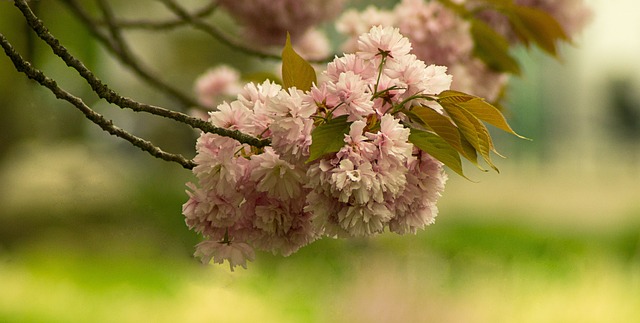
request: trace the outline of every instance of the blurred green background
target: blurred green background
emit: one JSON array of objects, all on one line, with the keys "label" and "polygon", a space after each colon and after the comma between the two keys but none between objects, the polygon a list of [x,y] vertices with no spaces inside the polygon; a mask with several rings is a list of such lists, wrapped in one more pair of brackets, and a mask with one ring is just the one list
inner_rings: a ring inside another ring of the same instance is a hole
[{"label": "blurred green background", "polygon": [[[477,172],[467,167],[474,184],[452,174],[441,202],[437,223],[414,236],[385,235],[363,240],[321,240],[286,258],[258,252],[256,261],[231,273],[226,266],[202,265],[191,256],[199,237],[185,227],[180,207],[186,200],[184,183],[193,179],[190,172],[175,164],[157,160],[104,133],[68,105],[14,71],[7,57],[0,57],[0,322],[637,322],[640,318],[640,66],[640,22],[632,16],[639,6],[631,0],[619,0],[614,6],[604,1],[591,0],[596,17],[573,47],[564,46],[561,62],[550,60],[538,52],[519,53],[525,68],[524,77],[512,80],[507,112],[516,131],[534,139],[533,143],[497,135],[499,151],[510,158],[498,161],[502,174]],[[77,75],[53,57],[47,47],[29,37],[21,18],[10,1],[0,1],[0,30],[24,54],[67,89],[127,130],[153,140],[165,149],[192,157],[195,132],[167,121],[116,109],[97,99]],[[126,34],[138,54],[164,80],[190,94],[194,78],[211,66],[221,61],[249,73],[276,65],[234,53],[203,34],[185,28],[170,32],[135,31]],[[147,87],[111,58],[57,1],[39,1],[39,14],[66,46],[118,92],[141,101],[179,109],[179,105]],[[120,15],[134,17],[145,11],[148,17],[170,17],[156,2],[113,1]],[[228,19],[218,13],[211,19],[228,28]]]}]

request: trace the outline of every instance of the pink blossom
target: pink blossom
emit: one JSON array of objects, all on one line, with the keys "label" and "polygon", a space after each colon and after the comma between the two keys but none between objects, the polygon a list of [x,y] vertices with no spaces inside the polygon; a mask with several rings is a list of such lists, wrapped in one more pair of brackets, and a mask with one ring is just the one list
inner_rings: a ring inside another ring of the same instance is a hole
[{"label": "pink blossom", "polygon": [[271,147],[266,147],[264,153],[251,156],[251,180],[257,182],[256,189],[260,192],[266,192],[269,197],[281,200],[287,200],[297,198],[300,196],[304,179],[305,172],[283,160],[277,155]]},{"label": "pink blossom", "polygon": [[394,8],[394,13],[399,17],[397,25],[401,33],[411,40],[414,54],[424,61],[441,65],[449,65],[459,60],[470,56],[473,48],[473,41],[469,30],[470,24],[439,2],[435,1],[411,0],[404,0]]},{"label": "pink blossom", "polygon": [[199,103],[206,107],[213,108],[223,100],[223,99],[236,96],[241,89],[240,80],[240,74],[234,69],[226,65],[222,65],[215,68],[210,69],[198,78],[195,83],[195,90]]},{"label": "pink blossom", "polygon": [[399,234],[412,233],[434,222],[438,211],[436,203],[443,191],[447,176],[443,169],[443,165],[432,157],[423,152],[419,152],[417,158],[409,164],[409,171],[407,174],[407,184],[403,193],[393,200],[389,200],[389,206],[393,208],[395,216],[389,223],[390,230]]},{"label": "pink blossom", "polygon": [[390,12],[378,8],[374,6],[368,6],[364,11],[359,12],[354,9],[350,9],[344,12],[336,22],[336,30],[343,34],[349,36],[348,40],[342,45],[342,48],[345,52],[350,53],[356,52],[358,48],[358,37],[363,34],[368,32],[371,28],[371,27],[380,25],[385,26],[392,26],[396,24],[396,15]]},{"label": "pink blossom", "polygon": [[[310,92],[306,99],[304,104],[311,106],[315,106],[326,110],[331,110],[337,106],[340,102],[338,97],[329,92],[327,85],[329,84],[326,82],[322,82],[319,84],[314,84],[310,91]],[[335,80],[337,81],[338,76]]]},{"label": "pink blossom", "polygon": [[247,244],[242,242],[229,242],[229,243],[207,240],[205,240],[197,245],[196,256],[201,257],[202,263],[208,263],[213,259],[214,263],[222,264],[226,260],[229,264],[231,272],[237,266],[241,266],[246,269],[247,267],[246,261],[253,261],[255,258],[255,253],[251,247]]},{"label": "pink blossom", "polygon": [[246,107],[252,110],[261,110],[257,107],[263,106],[270,98],[274,97],[280,93],[283,88],[279,85],[269,80],[265,80],[264,82],[260,84],[250,83],[246,84],[240,92],[238,96],[238,101],[242,102]]},{"label": "pink blossom", "polygon": [[451,89],[471,94],[485,98],[488,102],[493,102],[499,99],[502,90],[507,84],[509,78],[509,74],[494,71],[477,58],[455,64],[451,66],[451,73],[455,76],[451,85]]},{"label": "pink blossom", "polygon": [[255,210],[256,215],[254,221],[254,226],[269,235],[278,235],[282,236],[290,230],[294,219],[294,215],[289,208],[289,204],[285,203],[277,199],[263,199],[265,202],[256,205]]},{"label": "pink blossom", "polygon": [[233,139],[213,134],[203,134],[198,140],[196,146],[198,153],[194,158],[194,162],[198,165],[192,170],[199,180],[199,184],[220,194],[228,193],[232,190],[239,190],[245,173],[248,161],[243,158],[236,155],[243,150],[243,146]]},{"label": "pink blossom", "polygon": [[[213,208],[214,204],[208,203],[207,191],[197,188],[195,184],[191,183],[187,183],[186,186],[191,190],[186,190],[187,195],[188,193],[189,198],[187,202],[183,204],[182,208],[182,212],[186,219],[188,225],[191,229],[196,226],[196,222],[198,219],[202,219],[206,218]],[[201,227],[197,232],[202,232],[203,230]],[[193,223],[189,224],[190,220]]]},{"label": "pink blossom", "polygon": [[438,66],[433,64],[426,67],[426,77],[423,81],[425,82],[425,88],[424,92],[430,94],[438,94],[450,88],[453,79],[452,75],[447,74],[447,66]]},{"label": "pink blossom", "polygon": [[277,253],[287,256],[317,239],[318,235],[312,225],[311,220],[311,214],[303,210],[305,199],[284,201],[271,199],[263,199],[256,205],[256,214],[254,222],[255,227],[263,232],[254,240],[255,246],[263,250],[270,251],[275,254]]},{"label": "pink blossom", "polygon": [[384,72],[389,77],[393,79],[398,79],[400,82],[399,86],[406,88],[403,97],[405,99],[418,94],[428,95],[429,94],[433,95],[438,94],[445,90],[449,90],[452,80],[452,76],[446,73],[448,67],[432,65],[426,66],[424,62],[420,60],[414,55],[407,55],[399,59],[388,63]]},{"label": "pink blossom", "polygon": [[217,107],[217,111],[209,112],[209,121],[215,126],[233,130],[237,130],[251,134],[254,129],[253,120],[253,112],[239,101],[233,101],[230,103],[224,102]]},{"label": "pink blossom", "polygon": [[294,49],[299,55],[307,60],[321,60],[326,58],[330,53],[331,49],[329,39],[325,33],[317,29],[310,29],[304,33],[298,41],[293,45]]},{"label": "pink blossom", "polygon": [[241,102],[245,107],[253,112],[253,117],[251,121],[252,125],[252,129],[248,133],[255,136],[268,137],[269,135],[269,126],[272,121],[271,117],[266,113],[265,108],[266,104],[271,98],[276,96],[282,90],[281,86],[268,80],[267,80],[260,84],[250,83],[246,84],[237,96],[237,101]]},{"label": "pink blossom", "polygon": [[309,157],[309,148],[312,142],[311,133],[314,127],[312,119],[301,119],[302,126],[294,128],[297,131],[289,130],[285,127],[278,126],[278,123],[274,123],[272,127],[272,148],[280,155],[282,159],[294,165],[299,166]]},{"label": "pink blossom", "polygon": [[323,74],[327,76],[330,81],[338,82],[340,75],[346,72],[353,72],[353,74],[359,75],[362,80],[370,83],[375,81],[377,74],[377,68],[372,61],[363,59],[360,55],[350,54],[346,54],[341,57],[337,57],[327,65],[327,69]]},{"label": "pink blossom", "polygon": [[225,228],[233,225],[239,220],[242,215],[238,207],[242,204],[243,198],[241,194],[236,194],[220,195],[212,191],[205,191],[197,188],[190,182],[187,186],[194,192],[186,191],[190,198],[183,206],[183,212],[187,226],[195,231],[204,235],[211,235],[215,234],[216,228]]},{"label": "pink blossom", "polygon": [[346,144],[341,150],[337,152],[336,157],[344,159],[349,159],[359,164],[367,160],[373,160],[376,156],[377,147],[373,143],[368,140],[364,133],[364,130],[367,123],[361,120],[357,120],[351,124],[349,133],[343,137]]},{"label": "pink blossom", "polygon": [[387,63],[384,70],[385,75],[391,79],[395,79],[399,81],[398,87],[399,86],[406,89],[405,93],[409,96],[424,92],[424,88],[423,84],[425,79],[427,78],[426,72],[426,64],[411,53],[402,57]]},{"label": "pink blossom", "polygon": [[378,147],[381,157],[392,157],[402,163],[408,160],[412,154],[413,146],[408,140],[410,133],[410,129],[406,128],[395,118],[389,114],[386,114],[381,118],[380,129],[377,134],[369,134],[368,136],[372,141],[374,145]]},{"label": "pink blossom", "polygon": [[327,90],[334,96],[338,98],[339,103],[337,108],[334,113],[335,116],[344,115],[348,115],[348,121],[354,121],[364,117],[375,112],[373,109],[373,104],[369,90],[369,84],[363,80],[360,76],[348,70],[347,72],[341,73],[337,82],[327,82]]},{"label": "pink blossom", "polygon": [[288,91],[282,91],[268,101],[263,111],[272,121],[270,125],[270,134],[274,149],[283,156],[283,159],[295,164],[300,162],[304,157],[308,155],[308,148],[311,143],[311,133],[313,122],[310,117],[317,109],[316,105],[312,103],[308,94],[291,87]]},{"label": "pink blossom", "polygon": [[358,54],[364,59],[373,59],[379,57],[383,51],[390,59],[398,59],[404,55],[408,54],[412,48],[411,44],[407,38],[401,35],[398,28],[378,26],[373,26],[369,32],[360,36],[358,40]]},{"label": "pink blossom", "polygon": [[350,236],[357,237],[363,237],[378,233],[382,233],[386,223],[394,216],[389,209],[383,204],[373,202],[368,204],[343,207],[338,213],[338,221],[341,228],[348,232]]},{"label": "pink blossom", "polygon": [[276,120],[290,117],[293,118],[309,118],[315,111],[315,106],[312,106],[304,100],[306,96],[304,92],[295,88],[291,88],[286,91],[280,91],[268,100],[265,109],[265,113],[271,116]]},{"label": "pink blossom", "polygon": [[340,202],[361,205],[368,203],[372,199],[382,199],[380,188],[376,180],[376,173],[373,171],[371,163],[367,162],[355,166],[351,160],[347,159],[343,159],[338,166],[331,171],[331,176],[328,182],[331,184],[330,189],[333,194]]}]

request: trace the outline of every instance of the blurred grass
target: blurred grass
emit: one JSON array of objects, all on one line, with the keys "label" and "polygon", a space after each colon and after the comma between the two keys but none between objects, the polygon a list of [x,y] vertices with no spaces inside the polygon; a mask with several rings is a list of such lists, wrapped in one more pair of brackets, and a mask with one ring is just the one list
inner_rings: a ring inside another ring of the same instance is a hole
[{"label": "blurred grass", "polygon": [[[35,150],[51,158],[54,150],[78,158],[62,159],[47,171],[38,163],[4,162],[0,178],[4,187],[15,187],[22,180],[19,193],[3,197],[4,212],[0,220],[2,248],[0,254],[0,322],[257,322],[635,322],[640,315],[640,225],[637,201],[630,196],[611,209],[616,225],[601,225],[608,220],[602,213],[580,213],[585,219],[597,216],[600,220],[571,222],[575,214],[562,221],[551,221],[565,206],[555,205],[564,197],[547,197],[533,212],[516,197],[527,199],[546,191],[549,178],[543,171],[533,180],[527,179],[534,170],[506,167],[507,175],[483,175],[481,184],[473,184],[452,177],[442,202],[438,222],[416,236],[385,235],[369,239],[319,241],[286,258],[260,253],[248,270],[239,269],[232,273],[224,266],[204,266],[191,256],[197,237],[185,227],[179,208],[186,198],[183,184],[191,178],[189,172],[164,162],[147,159],[121,159],[115,153],[106,158],[103,151],[72,145]],[[79,182],[70,187],[45,179],[63,169],[74,179],[82,179],[84,173],[107,174],[107,179]],[[635,186],[633,178],[617,180],[619,191],[632,190]],[[556,185],[571,185],[574,173],[562,178],[552,175]],[[579,190],[603,196],[597,184]],[[487,191],[501,203],[477,195]],[[83,200],[68,201],[75,191]],[[513,186],[527,187],[514,195]],[[29,173],[40,180],[24,180]]]}]

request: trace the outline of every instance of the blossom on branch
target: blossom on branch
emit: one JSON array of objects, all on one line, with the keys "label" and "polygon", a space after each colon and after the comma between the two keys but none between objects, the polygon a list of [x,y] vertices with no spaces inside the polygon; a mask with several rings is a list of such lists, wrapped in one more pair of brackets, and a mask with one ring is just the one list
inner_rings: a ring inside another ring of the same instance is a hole
[{"label": "blossom on branch", "polygon": [[[433,105],[432,97],[449,88],[451,77],[443,66],[427,65],[410,53],[411,43],[396,28],[376,26],[360,37],[357,52],[336,58],[328,64],[319,81],[306,92],[292,87],[285,89],[269,81],[246,85],[235,101],[222,103],[210,115],[209,121],[217,126],[241,131],[259,138],[271,139],[272,146],[258,149],[221,136],[203,133],[197,141],[194,173],[198,180],[196,184],[189,183],[189,199],[182,208],[187,224],[206,238],[198,248],[198,254],[206,261],[220,262],[225,259],[233,266],[245,264],[240,260],[251,260],[249,248],[287,255],[323,236],[360,237],[381,233],[387,228],[398,233],[415,233],[417,229],[432,223],[437,211],[435,205],[446,180],[442,164],[412,144],[406,114],[415,105]],[[329,131],[328,135],[335,138],[336,149],[313,156],[327,139],[318,134],[334,124],[345,130]]]}]

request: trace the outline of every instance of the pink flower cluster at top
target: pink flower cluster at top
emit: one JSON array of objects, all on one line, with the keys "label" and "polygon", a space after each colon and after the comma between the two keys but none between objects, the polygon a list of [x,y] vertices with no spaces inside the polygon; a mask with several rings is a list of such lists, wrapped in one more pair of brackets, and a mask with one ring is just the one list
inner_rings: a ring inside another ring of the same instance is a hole
[{"label": "pink flower cluster at top", "polygon": [[507,74],[494,72],[481,61],[473,56],[473,42],[470,32],[470,24],[455,13],[437,1],[412,0],[403,0],[391,10],[385,10],[372,6],[360,12],[353,9],[347,11],[337,20],[336,25],[337,30],[348,37],[342,48],[347,52],[354,52],[356,48],[358,35],[374,25],[396,26],[413,44],[414,53],[419,59],[441,65],[448,66],[450,73],[454,75],[452,89],[483,97],[490,101],[496,100],[507,81]]},{"label": "pink flower cluster at top", "polygon": [[340,12],[346,0],[239,0],[219,0],[219,4],[223,7],[243,25],[248,36],[254,41],[264,45],[284,45],[284,35],[289,32],[295,44],[310,28],[334,17]]},{"label": "pink flower cluster at top", "polygon": [[[336,23],[336,30],[348,37],[342,48],[348,53],[356,50],[358,36],[374,25],[396,26],[412,42],[415,55],[422,60],[449,67],[449,71],[454,77],[452,89],[480,96],[491,102],[498,100],[508,79],[508,74],[494,71],[472,54],[474,45],[470,30],[470,23],[438,1],[412,0],[403,0],[390,10],[385,10],[371,6],[362,11],[351,9],[343,13]],[[514,4],[533,7],[547,12],[558,20],[570,37],[580,32],[590,17],[590,11],[581,0],[515,0]],[[480,12],[480,18],[489,23],[493,29],[502,34],[512,42],[518,42],[510,26],[507,18],[495,11],[487,11]],[[474,9],[486,7],[486,1],[476,0],[454,0],[453,2],[464,5],[470,9]]]},{"label": "pink flower cluster at top", "polygon": [[[433,102],[420,98],[420,94],[433,95],[449,89],[452,79],[443,66],[427,65],[412,54],[410,41],[400,34],[397,28],[376,26],[360,36],[356,53],[334,58],[309,92],[304,92],[294,88],[285,89],[269,81],[259,84],[248,83],[233,102],[220,104],[216,112],[210,112],[209,121],[219,127],[238,130],[257,137],[271,139],[271,146],[260,149],[212,133],[202,133],[197,142],[194,173],[198,184],[188,183],[189,200],[182,206],[187,225],[205,237],[205,241],[197,246],[197,253],[204,261],[229,262],[232,270],[236,265],[246,267],[246,261],[254,258],[254,248],[287,256],[320,237],[363,237],[383,232],[385,228],[400,234],[413,233],[433,222],[437,212],[436,202],[444,188],[446,177],[441,163],[408,142],[410,131],[403,124],[400,114],[394,114],[399,108],[417,104],[432,106]],[[348,130],[340,150],[308,163],[313,132],[319,119],[331,120],[346,115]]]}]

